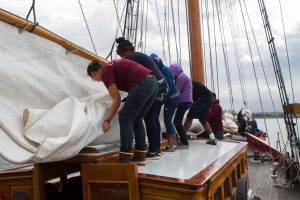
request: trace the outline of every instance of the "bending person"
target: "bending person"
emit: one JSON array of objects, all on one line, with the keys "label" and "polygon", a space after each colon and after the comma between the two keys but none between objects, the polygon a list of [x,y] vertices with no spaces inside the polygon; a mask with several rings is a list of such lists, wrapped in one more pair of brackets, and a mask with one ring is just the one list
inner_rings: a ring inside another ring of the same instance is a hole
[{"label": "bending person", "polygon": [[169,88],[169,89],[164,106],[164,123],[166,128],[166,132],[168,137],[168,145],[164,151],[165,152],[174,152],[175,150],[174,151],[176,144],[176,134],[174,126],[172,120],[179,101],[179,97],[180,95],[176,86],[174,76],[172,72],[169,68],[164,65],[160,57],[153,53],[150,56],[157,65],[162,72],[163,74],[166,78]]},{"label": "bending person", "polygon": [[202,84],[196,81],[192,81],[193,87],[193,98],[194,102],[191,107],[185,121],[184,126],[187,131],[191,126],[193,119],[199,119],[199,120],[203,127],[209,135],[209,140],[205,143],[215,145],[217,144],[217,140],[215,137],[210,125],[207,120],[208,114],[213,102],[213,96],[211,91]]},{"label": "bending person", "polygon": [[184,73],[182,68],[181,65],[176,63],[177,64],[173,64],[169,67],[175,76],[175,80],[178,90],[180,94],[179,104],[178,104],[175,116],[173,121],[180,139],[180,143],[177,144],[179,148],[188,148],[189,144],[187,138],[186,130],[183,125],[183,119],[185,114],[190,108],[193,102],[192,93],[192,82],[190,78]]},{"label": "bending person", "polygon": [[[144,117],[150,108],[157,95],[158,89],[158,85],[152,71],[135,62],[125,59],[113,61],[105,65],[101,65],[97,60],[90,63],[87,69],[87,73],[94,81],[103,81],[112,99],[112,105],[102,125],[103,132],[107,132],[110,128],[110,122],[116,114],[121,102],[121,98],[119,90],[129,92],[122,109],[119,113],[120,132],[121,144],[119,156],[119,162],[125,162],[134,161],[139,165],[145,165],[146,146],[145,139],[145,130],[143,122]],[[133,140],[133,134],[135,137],[135,149],[133,154],[131,153]]]},{"label": "bending person", "polygon": [[222,107],[221,107],[219,99],[216,98],[216,94],[214,93],[212,93],[213,97],[213,102],[210,110],[209,111],[207,119],[208,122],[211,127],[214,134],[217,139],[224,139],[224,130],[222,120]]},{"label": "bending person", "polygon": [[138,63],[151,70],[154,74],[158,82],[159,86],[159,91],[156,98],[148,112],[144,118],[147,131],[148,140],[149,144],[148,152],[145,159],[155,160],[160,159],[158,155],[160,151],[160,134],[161,130],[160,125],[159,116],[162,105],[164,104],[165,98],[168,92],[168,85],[166,80],[164,76],[155,63],[149,56],[145,54],[140,52],[136,52],[134,47],[130,41],[126,40],[123,37],[115,39],[118,44],[117,49],[117,53],[120,57],[128,59]]}]

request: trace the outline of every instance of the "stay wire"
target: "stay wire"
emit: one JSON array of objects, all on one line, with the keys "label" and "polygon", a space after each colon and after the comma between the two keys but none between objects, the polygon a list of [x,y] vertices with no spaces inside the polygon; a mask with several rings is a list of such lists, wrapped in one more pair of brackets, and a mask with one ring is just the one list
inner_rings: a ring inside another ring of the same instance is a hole
[{"label": "stay wire", "polygon": [[222,10],[220,4],[221,6],[220,0],[218,1],[216,0],[217,10],[218,11],[217,13],[221,37],[222,39],[222,45],[223,53],[225,64],[226,74],[228,87],[230,104],[231,104],[231,109],[234,110],[234,103],[232,89],[231,77],[229,68],[229,64],[227,50],[227,44],[225,36],[224,25],[223,19],[222,16]]},{"label": "stay wire", "polygon": [[92,37],[88,24],[83,10],[80,0],[78,0],[78,2],[80,6],[81,11],[86,25],[90,38],[95,52],[96,55],[97,53],[97,51]]},{"label": "stay wire", "polygon": [[[270,97],[271,102],[273,110],[276,116],[279,113],[276,110],[274,101],[273,96],[271,92],[271,91],[268,79],[266,73],[264,65],[262,59],[261,55],[256,38],[250,17],[248,10],[247,5],[245,1],[246,0],[243,0],[244,5],[248,20],[254,40],[260,61],[262,69],[267,86]],[[282,130],[280,125],[279,120],[277,117],[276,119],[279,130],[282,142],[283,140],[284,142]],[[265,117],[264,120],[265,122]]]},{"label": "stay wire", "polygon": [[145,34],[145,41],[144,48],[143,52],[145,53],[146,52],[147,42],[147,37],[148,23],[148,12],[149,8],[147,7],[149,7],[149,3],[148,0],[145,1],[147,2],[146,6],[147,4],[146,9],[146,19]]},{"label": "stay wire", "polygon": [[204,9],[203,2],[205,1],[201,1],[202,5],[201,6],[201,18],[202,28],[203,26],[202,30],[203,44],[203,54],[204,62],[205,68],[204,66],[205,76],[205,85],[207,85],[207,72],[206,68],[207,64],[206,55],[206,47],[205,38],[204,19]]},{"label": "stay wire", "polygon": [[143,51],[143,38],[144,34],[143,31],[144,33],[143,27],[144,29],[144,14],[145,4],[145,0],[140,0],[142,1],[141,12],[141,16],[142,20],[141,18],[140,32],[140,36],[138,44],[138,49],[140,49],[140,51]]},{"label": "stay wire", "polygon": [[244,106],[247,106],[248,104],[246,89],[247,89],[246,87],[244,71],[243,66],[242,57],[240,51],[241,53],[241,47],[239,27],[237,21],[238,17],[237,16],[237,11],[236,4],[231,2],[233,1],[231,0],[229,0],[229,7],[231,11],[232,14],[233,30],[236,46],[237,57],[238,61],[238,70],[240,77],[240,83],[242,84],[241,88],[243,97],[243,102]]},{"label": "stay wire", "polygon": [[173,0],[168,0],[167,9],[167,27],[166,25],[167,31],[167,36],[168,50],[169,58],[169,62],[170,64],[172,59],[171,56],[171,50],[170,35],[170,28],[169,30],[170,24],[170,17],[169,13],[171,12],[169,12],[170,6],[170,1],[171,1]]},{"label": "stay wire", "polygon": [[212,58],[212,52],[211,43],[211,39],[210,34],[211,36],[210,29],[210,20],[209,9],[208,0],[205,0],[206,12],[207,29],[208,40],[209,44],[209,58],[210,64],[211,80],[211,88],[214,93],[215,91],[214,78],[214,74]]},{"label": "stay wire", "polygon": [[182,50],[181,35],[181,30],[180,15],[180,9],[179,0],[177,0],[177,10],[178,26],[178,31],[179,35],[178,33],[179,39],[179,62],[181,65],[182,61]]},{"label": "stay wire", "polygon": [[[188,48],[189,54],[188,52],[189,60],[189,66],[191,66],[192,65],[191,60],[191,46],[190,42],[191,43],[190,39],[189,35],[190,37],[190,25],[189,20],[188,20],[190,16],[188,14],[188,5],[187,1],[189,0],[185,0],[185,6],[186,22],[187,26],[186,30],[188,37],[187,36],[188,40]],[[191,72],[190,73],[191,75]]]},{"label": "stay wire", "polygon": [[215,59],[216,74],[217,86],[217,97],[219,100],[220,91],[219,82],[218,61],[217,44],[216,29],[215,12],[215,8],[214,1],[212,1],[212,5],[213,17],[213,23],[214,27],[213,25],[214,39],[214,43]]},{"label": "stay wire", "polygon": [[158,9],[157,0],[155,0],[156,7],[157,15],[159,26],[160,33],[162,42],[163,49],[163,53],[165,56],[165,50],[164,41],[162,33],[160,21]]},{"label": "stay wire", "polygon": [[179,62],[179,53],[177,41],[177,36],[175,22],[174,8],[173,4],[173,0],[171,0],[171,11],[172,15],[173,29],[175,42],[176,52],[176,59],[177,57],[176,61]]},{"label": "stay wire", "polygon": [[[284,23],[282,7],[281,0],[277,0],[279,1],[281,17],[282,24],[284,35],[285,47],[286,51],[286,55],[288,63],[289,72],[291,88],[293,99],[293,103],[295,103],[295,97],[294,92],[293,81],[291,71],[291,67],[289,55],[289,52],[287,44],[287,40],[285,27],[285,23]],[[297,114],[296,117],[296,123],[298,140],[300,139],[298,122],[297,119]]]},{"label": "stay wire", "polygon": [[120,4],[116,4],[115,0],[113,0],[114,6],[116,13],[117,19],[117,23],[116,32],[113,44],[112,45],[111,49],[109,53],[106,58],[107,60],[110,56],[112,61],[112,53],[115,45],[115,41],[118,36],[119,29],[120,30],[121,30],[122,33],[123,31],[121,26],[121,22],[123,18],[125,10],[127,5],[126,6],[126,2],[125,1],[124,6],[122,11],[121,18],[119,18],[119,15],[118,11],[119,6],[118,5]]},{"label": "stay wire", "polygon": [[226,5],[226,9],[229,22],[230,31],[232,39],[234,49],[234,53],[237,65],[238,72],[239,76],[240,85],[242,94],[243,102],[245,102],[245,93],[242,79],[241,68],[241,57],[239,51],[239,46],[237,40],[237,35],[235,29],[234,22],[233,11],[232,7],[228,1],[229,0],[225,0]]},{"label": "stay wire", "polygon": [[[265,118],[265,114],[264,109],[262,102],[261,93],[259,88],[257,75],[254,63],[253,56],[250,43],[249,37],[245,21],[244,13],[242,7],[241,0],[239,0],[239,3],[241,11],[243,22],[244,27],[246,35],[248,46],[249,51],[251,59],[252,67],[254,74],[255,79],[258,92],[259,99],[261,108],[263,115],[264,119]],[[269,136],[268,138],[267,136],[268,140],[270,154],[272,152],[271,147]],[[268,134],[268,129],[266,124],[266,120],[264,120],[265,126],[267,132]],[[272,157],[272,161],[274,161],[273,156]]]}]

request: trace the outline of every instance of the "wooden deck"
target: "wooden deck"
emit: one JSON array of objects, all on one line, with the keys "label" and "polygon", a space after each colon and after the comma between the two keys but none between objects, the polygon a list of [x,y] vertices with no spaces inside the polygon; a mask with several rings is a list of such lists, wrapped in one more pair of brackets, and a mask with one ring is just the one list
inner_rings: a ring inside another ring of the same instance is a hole
[{"label": "wooden deck", "polygon": [[[300,184],[296,184],[295,183],[294,188],[289,189],[285,189],[273,186],[275,180],[271,178],[271,172],[272,162],[270,161],[265,161],[264,163],[251,161],[251,159],[248,159],[248,169],[249,185],[249,189],[251,189],[253,193],[252,194],[252,199],[255,195],[256,196],[260,197],[261,200],[299,200],[300,198]],[[285,181],[283,177],[280,172],[279,172],[276,180],[278,184],[282,184],[286,182]]]}]

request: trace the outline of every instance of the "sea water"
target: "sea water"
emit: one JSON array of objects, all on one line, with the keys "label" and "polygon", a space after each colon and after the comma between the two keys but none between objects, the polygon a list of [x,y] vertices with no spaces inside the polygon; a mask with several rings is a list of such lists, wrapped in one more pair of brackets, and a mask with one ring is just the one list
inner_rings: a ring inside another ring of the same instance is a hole
[{"label": "sea water", "polygon": [[[289,152],[290,146],[290,145],[288,140],[286,127],[285,125],[284,118],[266,118],[265,120],[260,118],[261,119],[256,119],[258,126],[259,129],[263,131],[268,133],[268,137],[266,138],[266,142],[269,143],[272,147],[283,150],[284,148],[288,149]],[[295,124],[295,128],[298,139],[299,137],[299,131],[300,127],[296,125]],[[300,124],[300,119],[294,119],[294,123]]]}]

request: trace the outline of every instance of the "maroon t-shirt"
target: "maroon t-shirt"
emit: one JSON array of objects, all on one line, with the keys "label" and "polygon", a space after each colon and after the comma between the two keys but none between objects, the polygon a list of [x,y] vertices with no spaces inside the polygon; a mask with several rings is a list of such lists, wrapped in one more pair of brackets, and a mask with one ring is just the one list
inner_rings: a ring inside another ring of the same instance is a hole
[{"label": "maroon t-shirt", "polygon": [[127,59],[118,59],[120,60],[115,60],[103,66],[102,67],[101,72],[101,76],[102,80],[107,88],[114,82],[117,86],[119,90],[127,92],[134,86],[146,77],[148,74],[153,73],[152,71],[148,69],[137,63]]}]

